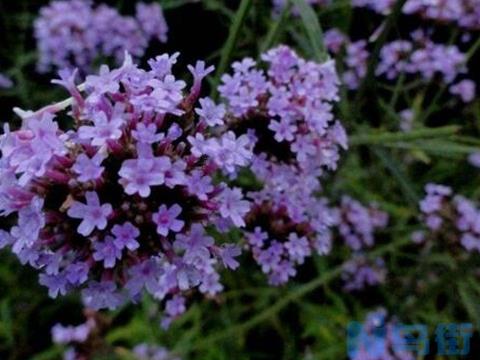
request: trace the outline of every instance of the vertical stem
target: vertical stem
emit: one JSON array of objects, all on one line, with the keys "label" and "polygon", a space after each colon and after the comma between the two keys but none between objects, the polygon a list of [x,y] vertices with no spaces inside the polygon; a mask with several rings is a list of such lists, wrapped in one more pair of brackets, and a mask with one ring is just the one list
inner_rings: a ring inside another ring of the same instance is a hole
[{"label": "vertical stem", "polygon": [[244,22],[252,3],[252,0],[242,0],[231,25],[229,31],[228,37],[225,45],[222,50],[220,59],[215,76],[213,83],[212,94],[213,98],[217,96],[218,92],[217,88],[220,81],[221,76],[226,70],[231,57],[237,43],[241,28]]}]

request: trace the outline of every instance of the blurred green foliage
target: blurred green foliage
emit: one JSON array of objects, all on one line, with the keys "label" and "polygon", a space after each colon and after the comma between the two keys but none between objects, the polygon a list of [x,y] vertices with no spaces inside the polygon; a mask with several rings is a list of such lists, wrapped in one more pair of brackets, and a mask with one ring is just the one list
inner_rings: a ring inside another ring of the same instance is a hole
[{"label": "blurred green foliage", "polygon": [[[376,201],[391,217],[390,227],[379,236],[379,246],[368,256],[385,255],[389,272],[385,286],[354,295],[342,292],[339,277],[342,261],[349,258],[343,249],[335,246],[333,255],[308,261],[296,279],[284,287],[272,288],[251,261],[245,257],[241,269],[224,275],[225,292],[211,301],[192,299],[193,307],[166,332],[160,328],[158,306],[150,297],[108,315],[113,320],[105,341],[114,349],[99,359],[128,359],[132,356],[127,349],[141,342],[162,344],[187,359],[217,360],[264,359],[346,359],[345,329],[349,321],[362,319],[368,311],[382,305],[406,323],[426,323],[431,332],[439,322],[471,322],[480,325],[480,284],[478,280],[478,257],[459,266],[447,253],[423,254],[410,244],[410,234],[415,228],[418,201],[425,183],[432,180],[449,183],[466,195],[478,198],[479,173],[468,166],[465,160],[466,155],[480,149],[480,103],[478,99],[468,107],[447,112],[448,118],[443,117],[442,91],[434,85],[416,90],[415,83],[378,84],[371,73],[376,60],[373,55],[368,78],[356,94],[344,93],[337,113],[351,134],[351,150],[345,153],[340,168],[325,181],[325,191],[333,202],[346,193],[364,202]],[[293,0],[299,9],[299,16],[292,16],[288,10],[276,17],[272,17],[270,0],[221,1],[160,0],[170,27],[169,44],[149,50],[149,54],[180,51],[182,63],[189,63],[200,57],[216,64],[218,71],[211,84],[212,90],[232,60],[247,56],[257,57],[261,52],[280,42],[290,44],[307,58],[320,60],[326,57],[321,28],[336,26],[346,31],[361,25],[361,33],[371,33],[377,24],[366,15],[354,21],[349,1],[337,0],[328,8],[312,9],[301,0]],[[82,322],[82,308],[78,298],[72,297],[51,300],[37,283],[36,275],[3,250],[0,262],[0,359],[58,359],[63,350],[51,344],[50,329],[54,323],[75,324]],[[66,95],[48,83],[53,74],[42,76],[35,73],[36,52],[32,31],[32,23],[39,9],[46,1],[17,0],[0,2],[0,31],[3,37],[0,52],[0,70],[12,78],[16,86],[0,93],[1,120],[18,127],[19,121],[10,110],[14,105],[30,110],[61,99]],[[416,128],[409,134],[397,132],[399,102],[414,108]],[[387,19],[383,34],[375,46],[379,48],[391,34],[399,32],[398,12],[393,12]],[[129,1],[108,1],[127,13],[133,7]],[[477,337],[473,355],[479,357]],[[427,279],[419,285],[418,279]]]}]

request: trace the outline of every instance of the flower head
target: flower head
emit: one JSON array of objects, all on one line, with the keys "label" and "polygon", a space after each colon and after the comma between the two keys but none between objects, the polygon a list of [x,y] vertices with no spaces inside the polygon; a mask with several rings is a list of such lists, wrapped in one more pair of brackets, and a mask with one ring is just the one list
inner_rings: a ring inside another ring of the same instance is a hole
[{"label": "flower head", "polygon": [[88,72],[96,59],[102,56],[107,57],[113,57],[119,64],[123,59],[125,50],[138,57],[143,56],[150,40],[155,38],[162,42],[166,42],[168,28],[161,7],[157,4],[138,3],[136,7],[136,16],[123,16],[115,9],[103,4],[95,7],[92,1],[76,0],[69,0],[65,1],[53,0],[49,5],[41,8],[40,13],[34,24],[35,36],[39,53],[38,70],[45,73],[52,68],[62,69],[78,67],[84,72]]},{"label": "flower head", "polygon": [[137,67],[128,55],[120,68],[112,69],[103,66],[98,75],[87,77],[85,89],[80,92],[75,85],[73,76],[63,76],[57,83],[65,87],[75,99],[64,115],[69,116],[73,127],[65,132],[55,120],[62,107],[53,105],[35,112],[24,112],[25,119],[21,129],[12,132],[7,125],[1,139],[0,214],[17,219],[11,230],[0,232],[0,247],[10,246],[22,263],[27,263],[39,270],[41,284],[46,285],[52,298],[81,288],[85,305],[94,308],[115,308],[130,300],[137,300],[144,290],[168,307],[171,319],[177,316],[173,304],[195,289],[212,297],[223,289],[218,271],[223,266],[229,269],[237,269],[239,249],[231,243],[219,244],[206,232],[215,230],[222,220],[242,226],[250,205],[241,191],[216,180],[226,176],[234,177],[240,167],[248,165],[253,156],[249,137],[230,133],[213,137],[219,131],[211,127],[225,123],[222,108],[204,99],[198,104],[202,78],[212,70],[200,61],[194,69],[195,83],[187,94],[184,90],[187,84],[177,79],[170,70],[178,55],[162,56],[150,61],[150,71]]}]

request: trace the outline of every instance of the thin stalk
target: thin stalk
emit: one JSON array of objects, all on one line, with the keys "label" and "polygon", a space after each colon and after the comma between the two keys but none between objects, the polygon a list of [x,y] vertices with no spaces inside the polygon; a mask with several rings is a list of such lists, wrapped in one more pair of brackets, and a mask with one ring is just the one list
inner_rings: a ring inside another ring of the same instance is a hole
[{"label": "thin stalk", "polygon": [[453,135],[459,131],[459,126],[452,125],[438,128],[429,128],[414,130],[410,132],[374,132],[354,135],[350,136],[349,143],[351,146],[366,145],[382,145],[386,143],[397,142],[403,142],[414,141],[424,139],[429,139],[441,137],[447,137]]},{"label": "thin stalk", "polygon": [[[295,302],[307,295],[321,286],[328,283],[341,275],[344,264],[342,264],[325,273],[305,284],[297,287],[266,309],[244,322],[235,326],[224,329],[220,332],[205,337],[200,341],[193,344],[193,349],[203,348],[224,339],[241,334],[269,319],[277,314],[290,304]],[[411,239],[407,236],[398,241],[390,244],[385,245],[371,252],[367,257],[370,258],[375,258],[384,254],[397,250],[407,244],[411,243]]]},{"label": "thin stalk", "polygon": [[225,45],[222,50],[220,59],[215,76],[213,83],[212,93],[213,97],[216,97],[218,93],[217,89],[222,75],[226,71],[232,55],[237,43],[239,37],[240,31],[245,20],[249,10],[252,4],[252,0],[242,0],[238,9],[235,15],[232,23],[230,27],[228,37]]}]

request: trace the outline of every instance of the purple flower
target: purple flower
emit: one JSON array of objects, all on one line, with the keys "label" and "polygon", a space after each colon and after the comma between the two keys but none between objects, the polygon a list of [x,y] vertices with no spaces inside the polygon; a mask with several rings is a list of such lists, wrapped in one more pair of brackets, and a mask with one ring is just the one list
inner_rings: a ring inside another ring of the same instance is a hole
[{"label": "purple flower", "polygon": [[200,292],[213,296],[217,294],[223,290],[223,285],[219,282],[220,278],[218,274],[217,273],[213,273],[205,276],[201,283],[199,287]]},{"label": "purple flower", "polygon": [[129,269],[129,279],[126,286],[132,297],[137,296],[141,291],[144,286],[150,294],[155,295],[159,289],[160,285],[158,280],[162,272],[161,264],[159,263],[158,259],[152,258],[136,264]]},{"label": "purple flower", "polygon": [[140,246],[137,240],[136,240],[140,234],[139,230],[133,225],[129,222],[127,222],[122,225],[114,225],[112,229],[112,233],[114,237],[114,241],[113,242],[117,249],[121,251],[125,248],[132,251],[137,249]]},{"label": "purple flower", "polygon": [[346,263],[343,268],[342,278],[345,282],[344,289],[349,292],[354,291],[362,290],[369,286],[374,286],[385,282],[387,271],[383,259],[377,258],[372,261],[367,260],[363,255],[357,255]]},{"label": "purple flower", "polygon": [[66,274],[67,275],[65,275],[67,279],[71,284],[75,284],[76,285],[85,283],[87,281],[89,272],[89,267],[86,263],[82,262],[78,262],[70,264],[65,270]]},{"label": "purple flower", "polygon": [[17,253],[26,248],[32,247],[38,240],[39,234],[41,230],[45,225],[45,217],[41,210],[44,204],[43,199],[38,198],[34,198],[29,206],[22,208],[18,213],[18,224],[12,228],[10,234],[16,240],[13,246],[13,251]]},{"label": "purple flower", "polygon": [[103,261],[104,268],[112,268],[115,266],[116,260],[120,260],[122,256],[122,252],[118,248],[114,242],[114,238],[107,236],[103,242],[95,241],[93,246],[95,250],[93,256],[94,260],[99,261]]},{"label": "purple flower", "polygon": [[267,273],[275,269],[279,265],[281,261],[281,257],[284,251],[282,245],[276,241],[272,241],[272,245],[265,250],[260,250],[257,260],[261,267],[263,272]]},{"label": "purple flower", "polygon": [[151,192],[150,186],[161,185],[165,182],[165,173],[171,166],[171,160],[167,157],[163,156],[159,157],[153,157],[150,147],[145,153],[140,152],[147,149],[139,146],[139,158],[126,160],[123,163],[119,172],[120,178],[121,176],[120,182],[124,187],[127,194],[132,195],[137,193],[144,198],[149,196]]},{"label": "purple flower", "polygon": [[298,235],[294,233],[290,233],[288,240],[284,245],[288,252],[291,259],[296,262],[300,264],[304,262],[305,257],[310,256],[311,252],[310,245],[306,237],[298,237]]},{"label": "purple flower", "polygon": [[298,137],[296,141],[293,143],[291,148],[294,153],[295,153],[297,158],[299,162],[305,162],[311,155],[315,155],[317,151],[316,147],[314,146],[312,141],[313,139],[307,136],[301,136],[303,137]]},{"label": "purple flower", "polygon": [[95,146],[101,146],[105,144],[109,140],[116,140],[120,138],[122,134],[121,128],[124,124],[124,119],[122,118],[121,109],[118,107],[110,120],[104,112],[99,112],[95,114],[94,122],[94,126],[84,126],[80,127],[79,131],[79,135],[80,139],[91,140],[91,144]]},{"label": "purple flower", "polygon": [[269,129],[270,129],[275,132],[274,138],[279,142],[281,142],[285,140],[289,141],[293,141],[295,137],[294,136],[295,133],[297,129],[297,126],[291,124],[289,120],[284,118],[280,121],[272,121],[269,125]]},{"label": "purple flower", "polygon": [[0,73],[0,88],[7,89],[13,87],[13,83],[12,80],[5,75]]},{"label": "purple flower", "polygon": [[34,32],[39,52],[39,61],[37,65],[39,71],[46,72],[52,68],[79,68],[84,72],[90,70],[95,60],[101,57],[112,57],[118,62],[122,61],[124,52],[127,51],[137,57],[141,57],[144,53],[150,40],[154,38],[166,43],[168,30],[161,7],[157,4],[150,4],[138,3],[136,9],[136,17],[123,16],[115,9],[104,4],[94,7],[92,1],[75,0],[61,1],[57,0],[40,9],[40,13],[34,24]]},{"label": "purple flower", "polygon": [[182,212],[182,208],[178,204],[174,204],[169,208],[164,204],[159,207],[157,212],[153,214],[152,218],[153,222],[157,225],[157,233],[163,236],[167,236],[170,231],[179,233],[183,227],[185,223],[181,220],[177,219],[181,212]]},{"label": "purple flower", "polygon": [[152,144],[158,142],[164,138],[164,134],[157,134],[157,126],[153,123],[146,125],[143,123],[137,123],[136,130],[132,131],[132,135],[137,141],[148,144]]},{"label": "purple flower", "polygon": [[136,3],[136,18],[139,24],[143,31],[148,37],[152,38],[156,38],[162,42],[166,42],[168,29],[163,13],[163,11],[160,5],[156,3],[149,4],[141,3]]},{"label": "purple flower", "polygon": [[480,152],[477,152],[470,154],[468,158],[469,163],[474,166],[478,168],[480,168]]},{"label": "purple flower", "polygon": [[239,256],[241,254],[241,250],[239,247],[232,244],[228,244],[226,245],[220,249],[220,257],[225,267],[234,270],[240,265],[235,259],[235,257]]},{"label": "purple flower", "polygon": [[467,103],[472,101],[475,97],[476,88],[475,83],[471,80],[463,80],[451,86],[450,86],[449,90],[451,94],[459,96],[463,102]]},{"label": "purple flower", "polygon": [[67,289],[68,283],[65,277],[60,274],[56,275],[52,275],[40,274],[39,279],[39,283],[47,287],[48,289],[48,293],[51,298],[55,298],[59,295],[64,295],[67,293]]},{"label": "purple flower", "polygon": [[123,298],[117,291],[115,284],[111,281],[103,281],[101,282],[91,282],[87,288],[83,290],[82,294],[82,298],[85,305],[94,309],[98,309],[107,308],[111,310],[115,309],[123,303]]},{"label": "purple flower", "polygon": [[108,216],[112,214],[113,210],[111,205],[108,203],[101,205],[99,198],[96,192],[92,191],[85,194],[86,204],[76,201],[71,205],[67,212],[70,217],[82,220],[77,230],[79,234],[86,236],[90,235],[95,228],[102,230],[106,228]]},{"label": "purple flower", "polygon": [[244,217],[248,212],[250,208],[250,205],[248,201],[243,200],[243,196],[239,188],[230,189],[226,188],[222,193],[219,199],[220,203],[219,211],[221,216],[226,219],[230,219],[234,225],[241,227],[245,225]]},{"label": "purple flower", "polygon": [[[206,234],[205,227],[215,232],[223,230],[220,219],[233,228],[232,221],[241,222],[249,207],[241,191],[213,180],[228,177],[233,180],[241,167],[248,166],[252,156],[252,144],[249,135],[236,136],[232,130],[223,135],[209,126],[222,120],[221,107],[209,110],[209,103],[198,104],[201,78],[212,70],[200,62],[194,70],[194,85],[184,94],[185,83],[170,73],[177,56],[160,56],[149,62],[151,70],[143,70],[127,55],[122,67],[110,70],[103,65],[98,76],[87,76],[86,86],[76,90],[74,72],[65,72],[56,83],[66,88],[73,100],[48,106],[35,112],[18,112],[24,119],[21,129],[11,131],[7,125],[0,141],[0,215],[9,217],[10,230],[0,233],[0,246],[10,246],[22,264],[29,264],[40,272],[40,282],[48,287],[51,296],[63,295],[78,288],[82,291],[85,304],[95,309],[106,308],[114,309],[126,301],[137,302],[144,291],[153,296],[167,312],[172,312],[170,300],[177,296],[181,298],[197,290],[212,296],[223,289],[219,272],[223,264],[229,271],[237,267],[238,248],[228,243],[216,244],[216,239]],[[107,7],[98,7],[101,16],[106,21],[104,30],[113,42],[120,39],[108,31],[108,23],[116,13]],[[57,122],[55,118],[61,110],[68,121]],[[202,116],[196,113],[195,109],[205,110]],[[71,124],[65,130],[59,124]],[[61,195],[57,200],[54,196],[59,190]],[[125,22],[126,31],[132,30]],[[156,227],[159,235],[151,230]]]},{"label": "purple flower", "polygon": [[259,247],[259,248],[263,247],[263,246],[265,242],[268,238],[268,234],[265,232],[263,232],[259,226],[256,226],[253,233],[248,233],[247,236],[248,241],[251,246]]},{"label": "purple flower", "polygon": [[200,119],[204,120],[209,126],[223,125],[225,114],[226,114],[225,105],[223,104],[216,105],[211,98],[203,98],[199,100],[201,107],[194,110],[200,117]]},{"label": "purple flower", "polygon": [[148,63],[153,72],[154,72],[155,76],[161,79],[165,77],[166,75],[171,73],[173,65],[177,62],[177,59],[180,53],[177,52],[170,56],[167,54],[160,55],[154,58],[149,60]]},{"label": "purple flower", "polygon": [[136,359],[141,360],[182,360],[178,357],[176,357],[166,349],[160,346],[143,343],[138,345],[134,347],[133,352]]},{"label": "purple flower", "polygon": [[85,182],[99,179],[104,171],[104,167],[101,166],[102,161],[104,160],[104,156],[99,151],[93,158],[89,158],[86,154],[80,154],[77,158],[75,163],[72,167],[72,170],[78,174],[78,181]]},{"label": "purple flower", "polygon": [[92,329],[92,324],[88,322],[77,326],[64,326],[60,324],[56,324],[51,328],[53,342],[57,344],[66,344],[74,342],[82,343],[86,341]]},{"label": "purple flower", "polygon": [[345,195],[342,199],[340,207],[337,211],[335,223],[341,236],[350,248],[357,251],[366,247],[370,247],[374,245],[374,240],[375,231],[386,227],[388,220],[388,215],[380,210],[373,204],[368,207],[363,206],[361,203]]},{"label": "purple flower", "polygon": [[192,172],[191,176],[188,178],[186,183],[188,191],[199,198],[197,199],[204,200],[204,201],[208,199],[208,194],[214,190],[214,186],[212,184],[212,179],[209,175],[204,175],[201,171],[195,170],[197,171]]}]

